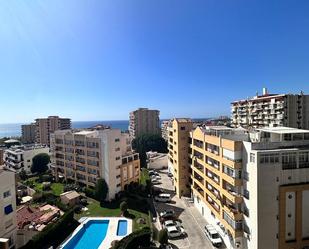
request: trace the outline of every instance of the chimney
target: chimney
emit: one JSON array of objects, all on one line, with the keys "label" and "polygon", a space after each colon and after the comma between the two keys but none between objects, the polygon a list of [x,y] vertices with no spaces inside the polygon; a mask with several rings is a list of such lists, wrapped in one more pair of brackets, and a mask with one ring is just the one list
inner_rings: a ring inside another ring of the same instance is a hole
[{"label": "chimney", "polygon": [[266,89],[264,86],[263,91],[263,96],[268,95],[267,87]]}]

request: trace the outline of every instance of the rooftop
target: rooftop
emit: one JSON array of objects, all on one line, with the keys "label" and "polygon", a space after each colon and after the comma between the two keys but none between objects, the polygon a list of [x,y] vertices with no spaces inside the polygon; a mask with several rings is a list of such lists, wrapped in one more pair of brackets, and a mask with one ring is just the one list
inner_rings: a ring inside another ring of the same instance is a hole
[{"label": "rooftop", "polygon": [[309,130],[297,129],[298,128],[284,127],[264,127],[256,130],[266,132],[280,134],[285,134],[302,133],[309,133]]},{"label": "rooftop", "polygon": [[81,197],[80,196],[80,194],[75,191],[69,191],[64,193],[63,193],[60,195],[61,197],[64,196],[69,199],[73,199]]}]

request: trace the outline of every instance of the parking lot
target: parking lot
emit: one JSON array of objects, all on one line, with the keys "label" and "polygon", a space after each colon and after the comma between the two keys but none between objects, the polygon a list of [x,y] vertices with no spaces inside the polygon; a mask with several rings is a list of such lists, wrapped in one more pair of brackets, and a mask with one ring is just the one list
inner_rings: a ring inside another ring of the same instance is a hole
[{"label": "parking lot", "polygon": [[[186,199],[179,199],[174,193],[171,179],[167,175],[167,170],[157,170],[161,178],[161,184],[155,185],[155,188],[162,189],[165,193],[169,193],[172,197],[172,201],[168,203],[156,202],[154,204],[157,212],[159,213],[163,211],[168,209],[172,209],[175,211],[177,219],[181,221],[187,235],[182,238],[175,239],[169,240],[172,245],[176,248],[183,249],[181,248],[194,249],[201,248],[210,249],[214,248],[210,242],[205,235],[204,231],[204,227],[207,223],[205,220],[193,205]],[[157,228],[160,229],[162,228],[158,218],[156,224]]]}]

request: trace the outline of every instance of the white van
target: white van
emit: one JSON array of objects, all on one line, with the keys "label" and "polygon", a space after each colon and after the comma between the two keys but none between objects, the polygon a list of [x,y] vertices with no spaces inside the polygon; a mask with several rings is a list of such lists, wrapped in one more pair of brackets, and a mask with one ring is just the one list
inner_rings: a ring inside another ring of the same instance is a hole
[{"label": "white van", "polygon": [[162,193],[160,194],[156,196],[155,195],[155,200],[161,202],[170,202],[171,200],[171,195],[166,193]]}]

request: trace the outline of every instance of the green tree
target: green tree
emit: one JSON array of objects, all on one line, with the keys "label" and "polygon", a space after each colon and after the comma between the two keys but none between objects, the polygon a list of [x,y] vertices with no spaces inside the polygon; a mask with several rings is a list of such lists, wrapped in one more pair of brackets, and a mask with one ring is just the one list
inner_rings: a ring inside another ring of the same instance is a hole
[{"label": "green tree", "polygon": [[122,201],[124,202],[121,202],[120,207],[120,211],[121,209],[122,214],[126,214],[128,209],[128,205],[126,201]]},{"label": "green tree", "polygon": [[103,202],[105,201],[109,190],[108,187],[108,186],[105,180],[103,179],[99,179],[96,184],[95,191],[95,197],[98,201]]},{"label": "green tree", "polygon": [[158,242],[161,244],[159,245],[164,245],[168,243],[168,237],[167,230],[165,229],[163,229],[159,231],[158,238]]},{"label": "green tree", "polygon": [[139,154],[141,166],[142,168],[147,166],[147,159],[146,152],[151,151],[156,151],[160,153],[167,153],[167,143],[160,135],[144,134],[140,136],[139,136],[132,141],[132,145],[133,149],[137,151]]},{"label": "green tree", "polygon": [[34,173],[38,173],[40,174],[46,172],[48,169],[48,165],[50,161],[50,156],[48,154],[44,153],[40,153],[33,157],[32,162],[31,172]]}]

